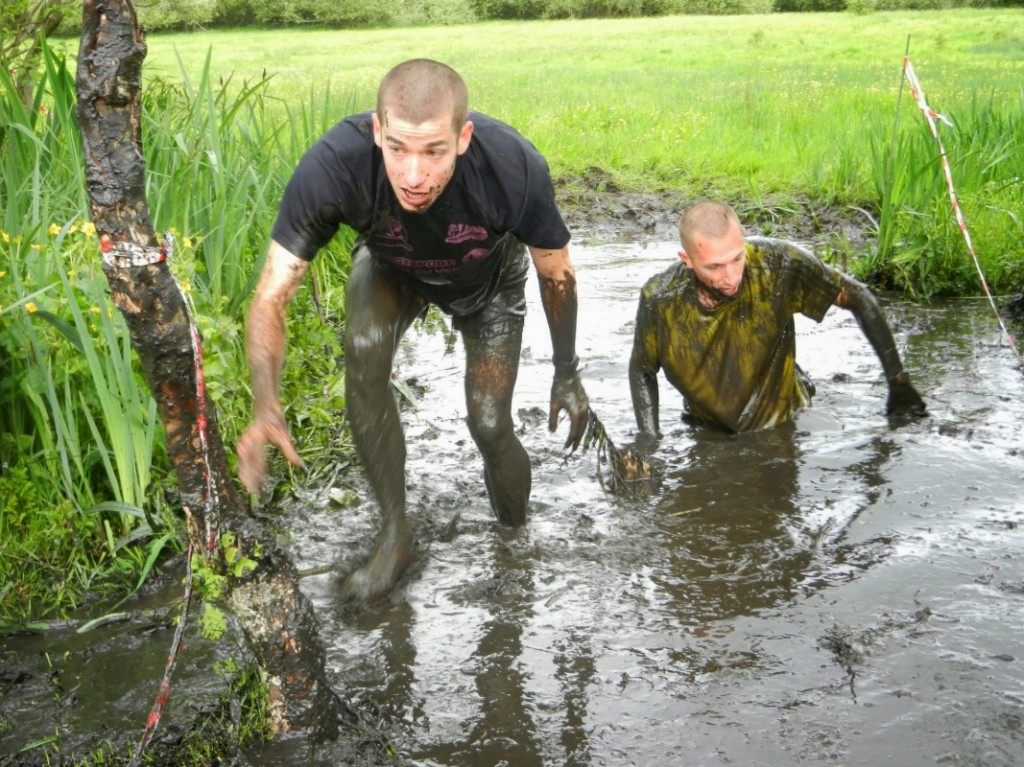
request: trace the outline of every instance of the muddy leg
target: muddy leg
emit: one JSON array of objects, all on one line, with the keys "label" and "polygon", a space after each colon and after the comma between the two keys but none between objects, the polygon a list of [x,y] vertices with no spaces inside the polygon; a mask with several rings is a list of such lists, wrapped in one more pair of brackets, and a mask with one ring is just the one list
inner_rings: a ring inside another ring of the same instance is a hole
[{"label": "muddy leg", "polygon": [[492,508],[501,524],[516,526],[524,525],[531,488],[531,469],[528,455],[516,436],[511,415],[511,402],[517,376],[522,333],[522,324],[512,323],[507,331],[481,338],[469,333],[463,334],[467,355],[467,364],[465,384],[469,430],[484,459],[484,476]]},{"label": "muddy leg", "polygon": [[390,378],[396,347],[403,334],[424,304],[420,299],[398,285],[379,269],[366,249],[361,247],[355,251],[347,285],[345,346],[346,366],[346,409],[357,451],[382,513],[382,527],[369,561],[346,578],[341,591],[346,599],[373,601],[389,591],[411,558],[412,538],[405,512],[405,472],[406,450],[397,404],[390,385]]}]

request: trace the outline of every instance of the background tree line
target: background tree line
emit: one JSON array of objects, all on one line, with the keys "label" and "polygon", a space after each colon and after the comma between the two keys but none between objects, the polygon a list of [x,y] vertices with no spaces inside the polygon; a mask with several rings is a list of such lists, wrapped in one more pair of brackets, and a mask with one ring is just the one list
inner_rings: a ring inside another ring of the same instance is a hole
[{"label": "background tree line", "polygon": [[380,26],[401,26],[469,23],[490,20],[630,17],[684,14],[717,15],[804,11],[854,11],[940,9],[954,7],[998,7],[1024,4],[1023,0],[282,0],[154,0],[150,3],[140,3],[139,18],[151,29],[226,26],[310,24],[339,27]]},{"label": "background tree line", "polygon": [[[962,7],[1024,7],[1024,0],[142,0],[137,5],[140,21],[149,31],[248,26],[280,26],[306,24],[342,28],[471,23],[488,20],[632,17],[684,14],[719,15],[785,12],[920,10]],[[8,61],[16,60],[18,51],[35,38],[38,29],[77,35],[82,4],[76,0],[7,0],[0,11],[0,51]]]}]

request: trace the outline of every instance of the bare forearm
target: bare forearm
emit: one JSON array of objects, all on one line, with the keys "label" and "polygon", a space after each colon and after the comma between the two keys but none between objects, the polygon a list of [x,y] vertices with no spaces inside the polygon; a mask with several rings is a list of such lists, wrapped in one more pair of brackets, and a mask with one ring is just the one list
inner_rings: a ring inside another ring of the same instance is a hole
[{"label": "bare forearm", "polygon": [[578,307],[574,275],[567,274],[560,280],[544,277],[540,278],[542,300],[551,336],[553,353],[553,361],[556,368],[561,369],[573,368],[577,362],[575,342]]},{"label": "bare forearm", "polygon": [[552,339],[553,359],[556,368],[564,370],[574,370],[577,360],[575,347],[578,303],[575,271],[565,248],[556,250],[538,250],[530,248],[538,274],[542,303]]},{"label": "bare forearm", "polygon": [[309,263],[297,258],[273,240],[268,251],[262,275],[247,315],[246,330],[246,346],[256,414],[279,408],[278,395],[285,355],[286,309],[301,283],[308,268]]},{"label": "bare forearm", "polygon": [[246,345],[249,369],[254,401],[254,409],[258,412],[263,409],[276,407],[285,353],[285,321],[283,311],[278,307],[257,298],[251,306],[247,317],[246,334]]}]

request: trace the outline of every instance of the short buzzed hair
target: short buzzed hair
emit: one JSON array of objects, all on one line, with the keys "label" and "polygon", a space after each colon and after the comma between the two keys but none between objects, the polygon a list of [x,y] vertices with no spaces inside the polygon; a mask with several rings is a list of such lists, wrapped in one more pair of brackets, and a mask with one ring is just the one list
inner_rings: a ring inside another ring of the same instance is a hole
[{"label": "short buzzed hair", "polygon": [[723,202],[711,200],[700,200],[694,204],[683,213],[679,220],[679,228],[680,240],[684,251],[688,253],[695,253],[695,239],[698,234],[702,234],[711,239],[718,239],[723,237],[729,232],[730,226],[734,224],[742,228],[737,213],[729,204]]},{"label": "short buzzed hair", "polygon": [[413,123],[421,123],[436,117],[445,109],[451,109],[453,128],[457,134],[465,124],[468,114],[468,92],[462,77],[452,68],[442,63],[428,59],[412,59],[396,65],[384,77],[379,85],[376,110],[381,125],[387,125],[387,110],[391,110],[403,119]]}]

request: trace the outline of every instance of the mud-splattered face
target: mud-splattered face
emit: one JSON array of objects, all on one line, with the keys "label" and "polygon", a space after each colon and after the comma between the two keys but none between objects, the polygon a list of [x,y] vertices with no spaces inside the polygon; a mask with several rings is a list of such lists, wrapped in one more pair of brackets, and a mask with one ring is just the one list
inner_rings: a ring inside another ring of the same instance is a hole
[{"label": "mud-splattered face", "polygon": [[745,246],[742,229],[738,225],[732,224],[724,236],[714,238],[698,232],[689,251],[681,251],[679,254],[684,263],[693,270],[695,276],[711,295],[724,301],[736,295],[742,282],[745,266]]},{"label": "mud-splattered face", "polygon": [[444,109],[436,117],[417,123],[410,122],[393,110],[389,110],[382,121],[375,112],[372,116],[375,142],[382,150],[386,173],[401,206],[409,212],[425,212],[439,197],[453,176],[457,157],[468,149],[472,132],[472,123],[467,121],[457,133],[453,127],[450,111]]}]

